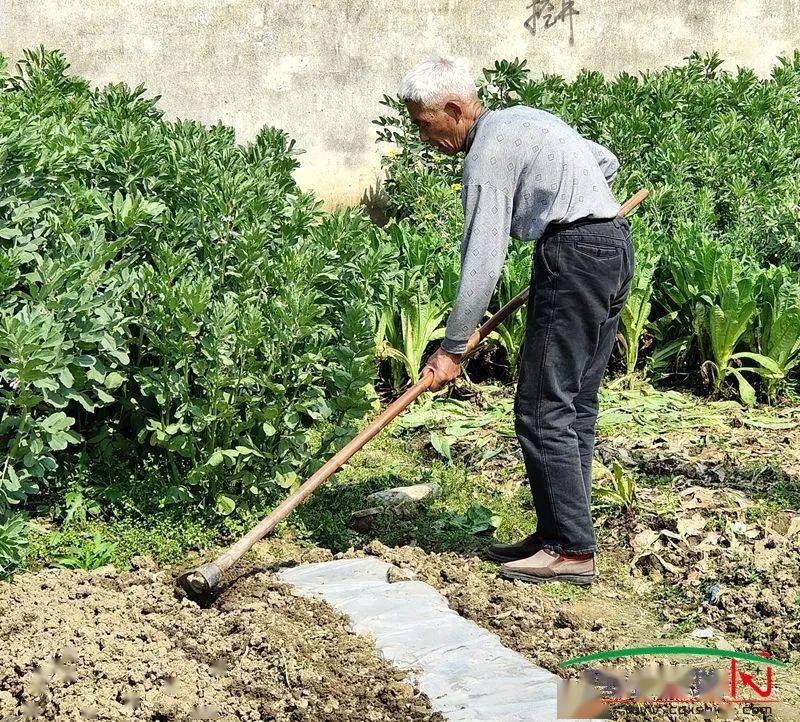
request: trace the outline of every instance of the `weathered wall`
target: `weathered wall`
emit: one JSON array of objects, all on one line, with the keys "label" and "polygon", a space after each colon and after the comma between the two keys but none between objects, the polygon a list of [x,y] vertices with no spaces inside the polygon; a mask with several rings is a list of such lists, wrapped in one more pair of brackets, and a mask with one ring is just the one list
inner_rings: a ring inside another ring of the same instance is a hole
[{"label": "weathered wall", "polygon": [[745,65],[767,74],[775,58],[800,46],[800,0],[575,0],[571,44],[569,20],[545,29],[540,19],[535,35],[524,27],[532,0],[277,0],[259,2],[255,0],[0,0],[0,51],[16,59],[23,48],[40,44],[65,50],[75,70],[98,84],[122,80],[134,85],[143,82],[151,92],[163,95],[162,106],[172,116],[193,117],[208,123],[220,120],[235,127],[241,139],[251,138],[264,123],[285,128],[306,151],[297,179],[331,202],[356,200],[377,178],[378,156],[372,119],[381,111],[378,102],[385,91],[393,94],[406,68],[435,52],[469,57],[477,69],[499,58],[525,57],[532,68],[572,76],[583,67],[614,73],[655,68],[680,61],[693,50],[719,50],[732,66]]}]

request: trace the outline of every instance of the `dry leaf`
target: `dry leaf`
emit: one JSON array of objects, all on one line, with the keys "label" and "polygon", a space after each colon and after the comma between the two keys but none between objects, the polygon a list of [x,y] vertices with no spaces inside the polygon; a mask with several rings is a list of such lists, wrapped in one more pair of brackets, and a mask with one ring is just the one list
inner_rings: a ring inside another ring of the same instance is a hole
[{"label": "dry leaf", "polygon": [[688,497],[686,502],[682,505],[684,509],[689,510],[699,508],[706,508],[710,507],[714,504],[716,496],[712,491],[706,488],[697,486],[691,486],[683,492],[683,496]]},{"label": "dry leaf", "polygon": [[715,646],[717,649],[728,650],[734,650],[735,646],[731,642],[727,641],[724,637],[716,636],[715,639]]},{"label": "dry leaf", "polygon": [[632,540],[632,546],[635,551],[643,551],[655,548],[660,548],[659,533],[651,529],[645,529],[637,534]]},{"label": "dry leaf", "polygon": [[698,535],[704,529],[707,524],[707,519],[698,513],[695,513],[691,518],[682,518],[678,520],[677,525],[678,533],[683,537],[693,536]]},{"label": "dry leaf", "polygon": [[693,548],[699,551],[708,551],[718,549],[720,536],[717,532],[711,531]]},{"label": "dry leaf", "polygon": [[657,554],[652,554],[659,562],[663,567],[674,574],[680,574],[684,572],[684,567],[678,566],[666,561],[662,556]]},{"label": "dry leaf", "polygon": [[739,491],[735,490],[727,490],[726,495],[742,509],[750,508],[753,504],[753,502],[747,498],[745,494]]},{"label": "dry leaf", "polygon": [[673,539],[677,541],[683,542],[685,540],[683,535],[673,532],[669,530],[661,530],[660,535],[667,538]]}]

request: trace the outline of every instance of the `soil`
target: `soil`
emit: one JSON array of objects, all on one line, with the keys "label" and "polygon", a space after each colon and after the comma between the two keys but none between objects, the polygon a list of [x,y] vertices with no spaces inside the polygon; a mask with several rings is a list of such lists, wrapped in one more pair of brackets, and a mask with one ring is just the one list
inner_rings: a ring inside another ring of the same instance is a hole
[{"label": "soil", "polygon": [[[600,579],[588,592],[564,585],[544,585],[550,589],[500,578],[494,565],[475,556],[467,557],[452,552],[432,553],[415,546],[389,547],[375,540],[364,548],[335,555],[317,548],[292,547],[287,540],[271,539],[261,543],[255,551],[267,567],[336,558],[375,555],[437,589],[460,614],[498,635],[504,645],[520,653],[536,664],[564,677],[578,677],[580,668],[561,668],[559,663],[573,656],[606,649],[662,645],[704,646],[705,642],[686,632],[678,633],[654,607],[648,591],[651,581],[630,572],[631,554],[625,550],[607,551],[600,559]],[[696,623],[724,629],[726,636],[719,635],[717,646],[739,649],[751,649],[745,641],[760,608],[755,587],[745,591],[757,600],[739,615],[716,608],[705,609]],[[775,704],[773,720],[795,720],[800,679],[795,671],[780,670],[776,684],[781,703]],[[688,716],[685,710],[673,711],[659,707],[638,709],[614,709],[611,720],[657,720],[664,722],[705,719],[702,715]],[[731,720],[761,720],[762,715],[737,709],[731,712]],[[783,644],[785,632],[778,623],[774,636]],[[703,664],[688,659],[687,664],[696,666]]]},{"label": "soil", "polygon": [[17,576],[12,583],[0,583],[0,700],[0,720],[144,720],[156,722],[199,720],[249,721],[272,720],[409,720],[441,720],[440,715],[431,713],[429,702],[399,671],[377,656],[370,640],[350,632],[346,620],[321,602],[298,597],[261,567],[244,565],[238,579],[209,608],[202,608],[175,591],[174,576],[139,558],[133,572],[117,572],[112,566],[91,572],[55,570]]},{"label": "soil", "polygon": [[[606,465],[620,459],[625,469],[640,474],[634,511],[610,509],[595,520],[601,547],[598,582],[588,591],[557,585],[532,586],[499,578],[496,567],[469,552],[443,554],[413,546],[388,547],[375,540],[338,556],[376,555],[438,589],[456,611],[498,635],[503,643],[542,667],[564,676],[578,675],[576,668],[559,668],[566,658],[605,649],[659,645],[702,646],[766,652],[793,665],[776,673],[777,704],[774,719],[795,721],[800,704],[800,580],[800,523],[795,502],[800,476],[800,428],[758,428],[749,423],[718,428],[662,430],[657,434],[604,433],[597,452]],[[441,720],[418,689],[376,653],[369,639],[352,634],[346,621],[323,603],[296,596],[273,575],[278,566],[332,559],[331,552],[292,539],[290,532],[261,543],[212,605],[203,609],[175,592],[173,575],[140,558],[128,573],[105,568],[93,572],[50,570],[17,576],[0,590],[0,722],[30,718],[64,721],[81,720]],[[613,720],[688,720],[686,713],[660,709],[614,710]],[[505,468],[514,463],[512,452],[492,459],[481,472],[489,480],[494,463]],[[739,708],[733,719],[763,719]],[[645,476],[664,477],[664,483],[647,484]]]},{"label": "soil", "polygon": [[[519,652],[536,664],[564,677],[578,677],[580,668],[560,668],[561,662],[578,654],[586,654],[603,649],[660,645],[700,646],[699,640],[688,635],[667,634],[660,618],[650,610],[637,591],[638,585],[627,587],[611,577],[610,570],[628,567],[628,563],[623,554],[607,555],[600,570],[607,578],[594,586],[590,592],[560,599],[550,598],[538,588],[519,581],[508,581],[497,576],[495,569],[477,557],[465,558],[454,553],[432,554],[415,547],[389,548],[374,541],[365,551],[412,571],[416,577],[438,589],[448,600],[452,608],[498,635],[506,646]],[[617,708],[611,712],[611,720],[658,720],[664,722],[705,719],[702,715],[688,716],[685,710],[671,711],[663,707],[634,709]],[[773,708],[775,720],[796,720],[798,674],[779,674],[779,698],[784,701]],[[739,710],[731,710],[732,720],[762,720],[762,715]],[[725,647],[740,648],[740,637],[730,636]],[[711,613],[711,622],[721,621]],[[687,664],[697,666],[698,662],[689,660]],[[753,609],[760,609],[757,601]]]},{"label": "soil", "polygon": [[[332,559],[331,552],[284,539],[264,541],[206,609],[176,593],[173,573],[158,570],[148,561],[137,557],[134,571],[120,573],[109,567],[92,572],[55,570],[17,576],[12,584],[0,584],[0,606],[7,611],[0,621],[0,720],[189,720],[441,720],[418,689],[404,675],[377,655],[368,638],[353,635],[344,619],[321,602],[297,596],[273,575],[278,566]],[[493,564],[454,553],[431,553],[413,546],[390,548],[375,540],[362,550],[351,550],[337,557],[376,555],[439,590],[455,610],[498,635],[504,644],[541,666],[564,676],[576,676],[578,671],[560,669],[560,663],[578,652],[662,643],[697,645],[690,636],[669,634],[662,619],[641,596],[643,580],[632,575],[623,583],[612,572],[630,567],[631,558],[621,551],[607,553],[601,561],[600,580],[589,592],[558,587],[559,598],[541,588],[499,578]],[[663,710],[616,710],[613,720],[685,720],[691,717]],[[793,720],[791,707],[778,708],[776,719]],[[760,719],[739,711],[735,719]],[[712,611],[706,621],[720,622]]]}]

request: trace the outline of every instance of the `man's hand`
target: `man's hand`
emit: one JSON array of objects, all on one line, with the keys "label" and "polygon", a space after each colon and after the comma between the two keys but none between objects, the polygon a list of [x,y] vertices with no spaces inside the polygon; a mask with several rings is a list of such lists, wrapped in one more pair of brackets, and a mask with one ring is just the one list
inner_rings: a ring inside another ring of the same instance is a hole
[{"label": "man's hand", "polygon": [[423,369],[423,375],[429,370],[433,371],[434,377],[433,382],[430,387],[430,391],[437,391],[460,375],[461,371],[460,363],[463,355],[451,353],[439,348],[436,352],[429,357]]}]

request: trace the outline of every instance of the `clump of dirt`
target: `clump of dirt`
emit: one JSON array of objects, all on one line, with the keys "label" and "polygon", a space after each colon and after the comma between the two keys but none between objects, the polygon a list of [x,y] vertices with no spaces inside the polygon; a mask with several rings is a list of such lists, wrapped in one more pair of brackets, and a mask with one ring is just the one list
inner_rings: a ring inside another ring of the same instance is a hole
[{"label": "clump of dirt", "polygon": [[119,572],[110,566],[92,572],[52,570],[17,577],[10,583],[0,583],[0,719],[83,720],[214,720],[237,721],[284,720],[438,720],[427,700],[399,671],[378,656],[367,638],[354,635],[344,618],[321,602],[298,596],[263,568],[244,565],[236,582],[207,609],[176,593],[173,576],[140,559],[132,572]]}]

